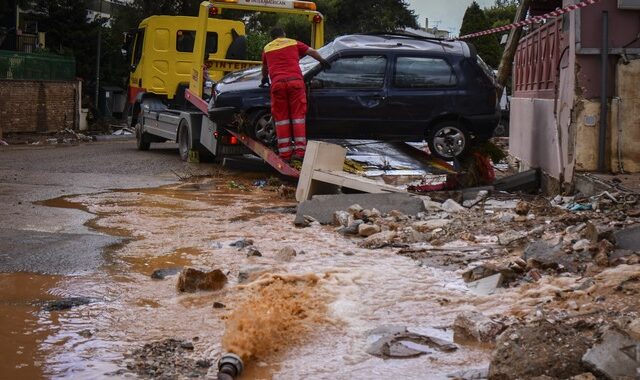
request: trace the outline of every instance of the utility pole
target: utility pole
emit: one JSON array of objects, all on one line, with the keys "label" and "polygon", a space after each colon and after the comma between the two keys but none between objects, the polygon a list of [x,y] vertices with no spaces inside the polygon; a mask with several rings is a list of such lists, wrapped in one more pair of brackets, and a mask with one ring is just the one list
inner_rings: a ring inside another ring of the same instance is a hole
[{"label": "utility pole", "polygon": [[99,23],[98,36],[96,58],[96,75],[95,98],[95,104],[94,104],[96,111],[98,110],[99,98],[100,75],[101,55],[102,30],[102,10],[103,0],[98,0],[100,1],[99,10],[99,17],[98,15]]},{"label": "utility pole", "polygon": [[[502,98],[502,93],[508,81],[509,76],[512,72],[513,61],[522,32],[521,28],[513,28],[510,32],[501,60],[498,70],[497,80],[501,87],[499,91],[498,99]],[[532,0],[521,0],[514,19],[514,23],[525,19]]]}]

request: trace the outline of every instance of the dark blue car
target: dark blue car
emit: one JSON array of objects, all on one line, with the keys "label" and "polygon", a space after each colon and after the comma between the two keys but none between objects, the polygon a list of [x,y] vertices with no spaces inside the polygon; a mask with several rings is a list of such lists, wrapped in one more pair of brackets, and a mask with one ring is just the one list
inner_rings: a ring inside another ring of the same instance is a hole
[{"label": "dark blue car", "polygon": [[[404,141],[427,141],[432,154],[450,160],[468,150],[472,139],[486,139],[491,137],[499,121],[499,109],[496,96],[496,84],[492,72],[477,55],[473,46],[462,41],[448,41],[397,34],[360,34],[340,37],[318,50],[331,64],[331,69],[323,70],[317,61],[309,57],[303,58],[300,63],[308,91],[307,138],[344,138]],[[234,119],[244,131],[268,145],[273,145],[275,134],[270,112],[269,88],[259,88],[261,76],[260,67],[229,74],[216,85],[209,105],[213,116],[218,109],[233,109],[243,117]]]}]

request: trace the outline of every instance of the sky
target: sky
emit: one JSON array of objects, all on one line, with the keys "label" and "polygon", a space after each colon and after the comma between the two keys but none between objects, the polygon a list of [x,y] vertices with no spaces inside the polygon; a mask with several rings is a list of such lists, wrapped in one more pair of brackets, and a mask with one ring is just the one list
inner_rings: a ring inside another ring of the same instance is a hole
[{"label": "sky", "polygon": [[[439,29],[449,30],[453,35],[458,35],[459,31],[466,8],[471,4],[472,0],[406,0],[418,16],[418,22],[421,28],[425,26],[425,18],[429,18],[430,27],[437,25]],[[495,0],[476,0],[482,9],[495,3]]]}]

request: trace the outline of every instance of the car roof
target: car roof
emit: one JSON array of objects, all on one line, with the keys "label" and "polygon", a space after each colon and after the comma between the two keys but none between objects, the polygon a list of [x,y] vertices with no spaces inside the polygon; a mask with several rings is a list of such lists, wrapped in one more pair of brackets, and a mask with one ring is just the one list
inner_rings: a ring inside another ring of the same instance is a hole
[{"label": "car roof", "polygon": [[437,52],[455,55],[470,56],[470,50],[468,46],[465,42],[456,40],[446,40],[434,38],[423,37],[409,34],[389,33],[375,33],[373,34],[361,34],[347,35],[339,37],[334,40],[334,49],[337,51],[349,49],[359,49],[389,51],[389,49],[406,51],[433,52]]}]

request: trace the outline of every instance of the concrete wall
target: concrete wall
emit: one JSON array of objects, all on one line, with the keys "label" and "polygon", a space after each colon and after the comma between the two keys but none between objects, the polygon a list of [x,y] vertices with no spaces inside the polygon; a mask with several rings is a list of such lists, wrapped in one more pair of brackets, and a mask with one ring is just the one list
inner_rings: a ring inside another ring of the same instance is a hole
[{"label": "concrete wall", "polygon": [[558,180],[561,176],[561,165],[559,149],[559,141],[554,114],[555,101],[553,99],[519,98],[513,97],[511,101],[510,119],[512,123],[510,128],[509,147],[510,153],[522,161],[525,169],[530,168],[541,168],[546,174]]},{"label": "concrete wall", "polygon": [[640,59],[636,59],[627,64],[620,63],[616,69],[616,91],[617,97],[612,101],[610,130],[611,140],[611,171],[616,172],[622,171],[636,173],[640,172]]},{"label": "concrete wall", "polygon": [[36,81],[8,80],[0,80],[0,118],[2,122],[3,133],[18,132],[46,132],[55,131],[67,128],[74,128],[78,120],[78,82]]}]

